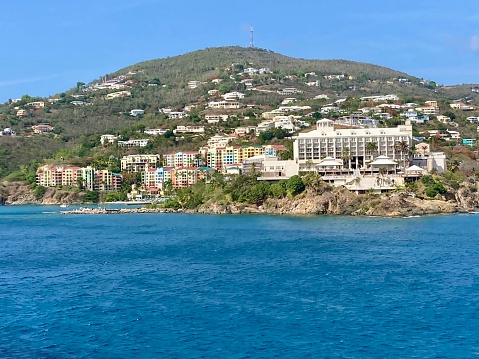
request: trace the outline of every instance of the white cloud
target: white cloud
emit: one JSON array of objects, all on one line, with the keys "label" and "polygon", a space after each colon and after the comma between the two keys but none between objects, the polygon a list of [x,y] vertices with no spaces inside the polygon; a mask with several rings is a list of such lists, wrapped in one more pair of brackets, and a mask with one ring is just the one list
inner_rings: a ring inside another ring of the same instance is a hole
[{"label": "white cloud", "polygon": [[478,52],[479,50],[479,35],[475,35],[470,38],[470,40],[469,47],[471,51]]}]

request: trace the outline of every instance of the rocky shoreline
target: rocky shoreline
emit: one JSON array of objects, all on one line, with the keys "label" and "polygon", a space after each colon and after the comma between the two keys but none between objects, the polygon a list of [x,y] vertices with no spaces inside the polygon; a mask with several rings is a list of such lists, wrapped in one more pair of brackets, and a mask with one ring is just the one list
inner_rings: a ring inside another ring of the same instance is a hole
[{"label": "rocky shoreline", "polygon": [[[260,214],[283,215],[340,215],[390,217],[405,217],[431,215],[476,212],[479,207],[479,191],[473,191],[467,186],[463,186],[456,190],[448,192],[448,196],[438,199],[421,199],[409,193],[403,192],[378,195],[358,195],[343,188],[338,187],[319,193],[312,190],[307,190],[301,194],[292,198],[268,199],[263,203],[257,205],[234,203],[206,203],[194,209],[176,209],[147,207],[117,209],[98,208],[78,209],[61,211],[65,214],[121,214],[144,213],[191,213],[214,214]],[[48,190],[42,198],[36,200],[28,186],[20,184],[10,184],[7,188],[3,182],[1,196],[6,204],[15,204],[58,205],[66,203],[74,205],[82,205],[81,196],[77,193],[72,193],[52,188]]]}]

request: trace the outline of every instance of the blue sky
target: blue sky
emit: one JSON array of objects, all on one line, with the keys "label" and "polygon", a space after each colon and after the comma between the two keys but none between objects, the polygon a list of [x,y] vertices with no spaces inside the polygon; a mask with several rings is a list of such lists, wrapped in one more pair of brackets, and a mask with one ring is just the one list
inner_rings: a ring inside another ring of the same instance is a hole
[{"label": "blue sky", "polygon": [[77,81],[87,82],[137,62],[182,54],[204,48],[234,45],[249,46],[249,27],[254,26],[255,45],[287,56],[311,59],[341,59],[372,63],[447,85],[467,83],[479,83],[479,2],[475,0],[464,0],[457,2],[442,0],[361,0],[314,1],[248,0],[231,2],[182,0],[171,1],[157,0],[86,0],[82,1],[46,0],[26,0],[22,1],[3,1],[0,13],[0,38],[2,42],[0,77],[0,102],[26,94],[47,97],[74,87]]}]

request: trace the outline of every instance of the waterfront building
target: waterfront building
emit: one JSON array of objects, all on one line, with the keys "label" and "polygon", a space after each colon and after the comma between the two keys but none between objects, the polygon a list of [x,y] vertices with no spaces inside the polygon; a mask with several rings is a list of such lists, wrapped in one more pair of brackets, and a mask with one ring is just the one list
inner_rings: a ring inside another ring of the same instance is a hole
[{"label": "waterfront building", "polygon": [[329,156],[335,159],[342,159],[347,157],[347,164],[349,168],[356,169],[365,170],[374,157],[380,155],[385,155],[391,158],[392,160],[401,162],[409,157],[408,151],[401,152],[397,150],[398,143],[406,143],[410,147],[412,143],[412,127],[407,120],[405,125],[400,125],[395,128],[356,128],[342,129],[336,128],[333,120],[323,119],[316,122],[316,130],[304,133],[300,133],[294,137],[293,149],[294,159],[298,162],[300,171],[312,164],[319,164],[322,159]]}]

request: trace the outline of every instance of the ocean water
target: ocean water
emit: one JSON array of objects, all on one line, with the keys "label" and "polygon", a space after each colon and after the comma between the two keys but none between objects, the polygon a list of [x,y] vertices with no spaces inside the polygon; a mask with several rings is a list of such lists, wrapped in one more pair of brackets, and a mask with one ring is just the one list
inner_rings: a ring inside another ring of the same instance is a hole
[{"label": "ocean water", "polygon": [[391,219],[384,218],[190,215],[184,214],[88,215],[60,215],[60,207],[0,207],[0,358],[400,358],[479,358],[479,214]]}]

